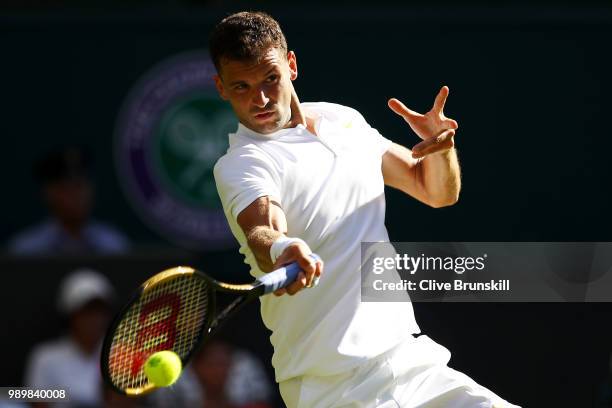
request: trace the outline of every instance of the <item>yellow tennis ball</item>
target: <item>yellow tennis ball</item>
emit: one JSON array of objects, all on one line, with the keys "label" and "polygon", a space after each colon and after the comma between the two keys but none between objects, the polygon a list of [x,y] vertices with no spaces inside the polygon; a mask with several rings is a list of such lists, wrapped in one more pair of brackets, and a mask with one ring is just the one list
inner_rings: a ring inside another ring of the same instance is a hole
[{"label": "yellow tennis ball", "polygon": [[158,387],[166,387],[171,385],[177,381],[182,371],[182,363],[180,357],[172,351],[166,350],[154,353],[150,356],[145,363],[144,368],[145,375],[151,383]]}]

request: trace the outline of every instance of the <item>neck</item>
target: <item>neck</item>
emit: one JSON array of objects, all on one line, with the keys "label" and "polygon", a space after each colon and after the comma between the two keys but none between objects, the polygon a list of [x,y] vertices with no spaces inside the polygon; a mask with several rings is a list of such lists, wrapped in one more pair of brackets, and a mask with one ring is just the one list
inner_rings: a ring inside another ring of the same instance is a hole
[{"label": "neck", "polygon": [[63,229],[72,237],[76,239],[79,239],[81,235],[81,232],[83,224],[82,222],[63,219],[59,219],[59,222]]},{"label": "neck", "polygon": [[87,340],[82,338],[73,332],[72,337],[73,342],[77,345],[78,349],[86,355],[92,355],[96,350],[97,343],[91,343],[91,342]]},{"label": "neck", "polygon": [[293,88],[290,107],[291,113],[291,117],[286,127],[296,127],[299,123],[306,127],[308,131],[315,135],[316,135],[315,125],[315,119],[307,115],[301,107],[298,96]]}]

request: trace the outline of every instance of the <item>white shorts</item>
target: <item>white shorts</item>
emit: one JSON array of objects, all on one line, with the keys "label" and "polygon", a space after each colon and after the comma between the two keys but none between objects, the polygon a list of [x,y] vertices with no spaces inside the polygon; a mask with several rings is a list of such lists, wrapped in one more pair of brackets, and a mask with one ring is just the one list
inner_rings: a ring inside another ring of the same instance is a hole
[{"label": "white shorts", "polygon": [[436,343],[427,336],[422,335],[406,341],[389,351],[369,361],[361,366],[340,374],[329,376],[302,376],[279,383],[281,394],[288,408],[372,407],[387,408],[414,408],[418,407],[437,408],[520,408],[509,403],[487,389],[479,385],[468,376],[447,366],[451,353],[444,347]]}]

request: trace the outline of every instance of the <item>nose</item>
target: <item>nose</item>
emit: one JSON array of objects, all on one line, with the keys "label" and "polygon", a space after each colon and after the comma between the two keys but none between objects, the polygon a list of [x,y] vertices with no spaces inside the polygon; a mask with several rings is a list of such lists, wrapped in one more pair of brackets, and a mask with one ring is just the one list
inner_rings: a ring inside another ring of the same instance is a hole
[{"label": "nose", "polygon": [[255,93],[255,94],[252,101],[254,105],[260,108],[264,108],[268,103],[270,100],[265,94],[263,90],[264,89],[258,89]]}]

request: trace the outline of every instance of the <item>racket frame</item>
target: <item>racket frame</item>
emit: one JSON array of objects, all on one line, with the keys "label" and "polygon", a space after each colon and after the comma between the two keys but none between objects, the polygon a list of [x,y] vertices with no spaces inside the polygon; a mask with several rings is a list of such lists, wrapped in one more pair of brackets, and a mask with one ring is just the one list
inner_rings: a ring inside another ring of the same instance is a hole
[{"label": "racket frame", "polygon": [[219,290],[218,282],[199,271],[187,266],[178,266],[160,272],[150,278],[142,284],[139,287],[132,295],[130,299],[120,310],[115,316],[107,331],[103,342],[101,356],[101,369],[104,382],[119,394],[130,396],[139,396],[144,395],[158,388],[151,383],[144,387],[123,389],[117,387],[110,377],[110,369],[109,365],[111,348],[115,332],[133,305],[138,302],[148,289],[167,280],[174,279],[183,274],[192,274],[208,282],[207,289],[208,303],[206,317],[197,335],[195,342],[196,346],[191,349],[186,355],[181,357],[181,362],[184,367],[201,346],[205,337],[208,333],[216,311],[216,302],[215,287]]}]

